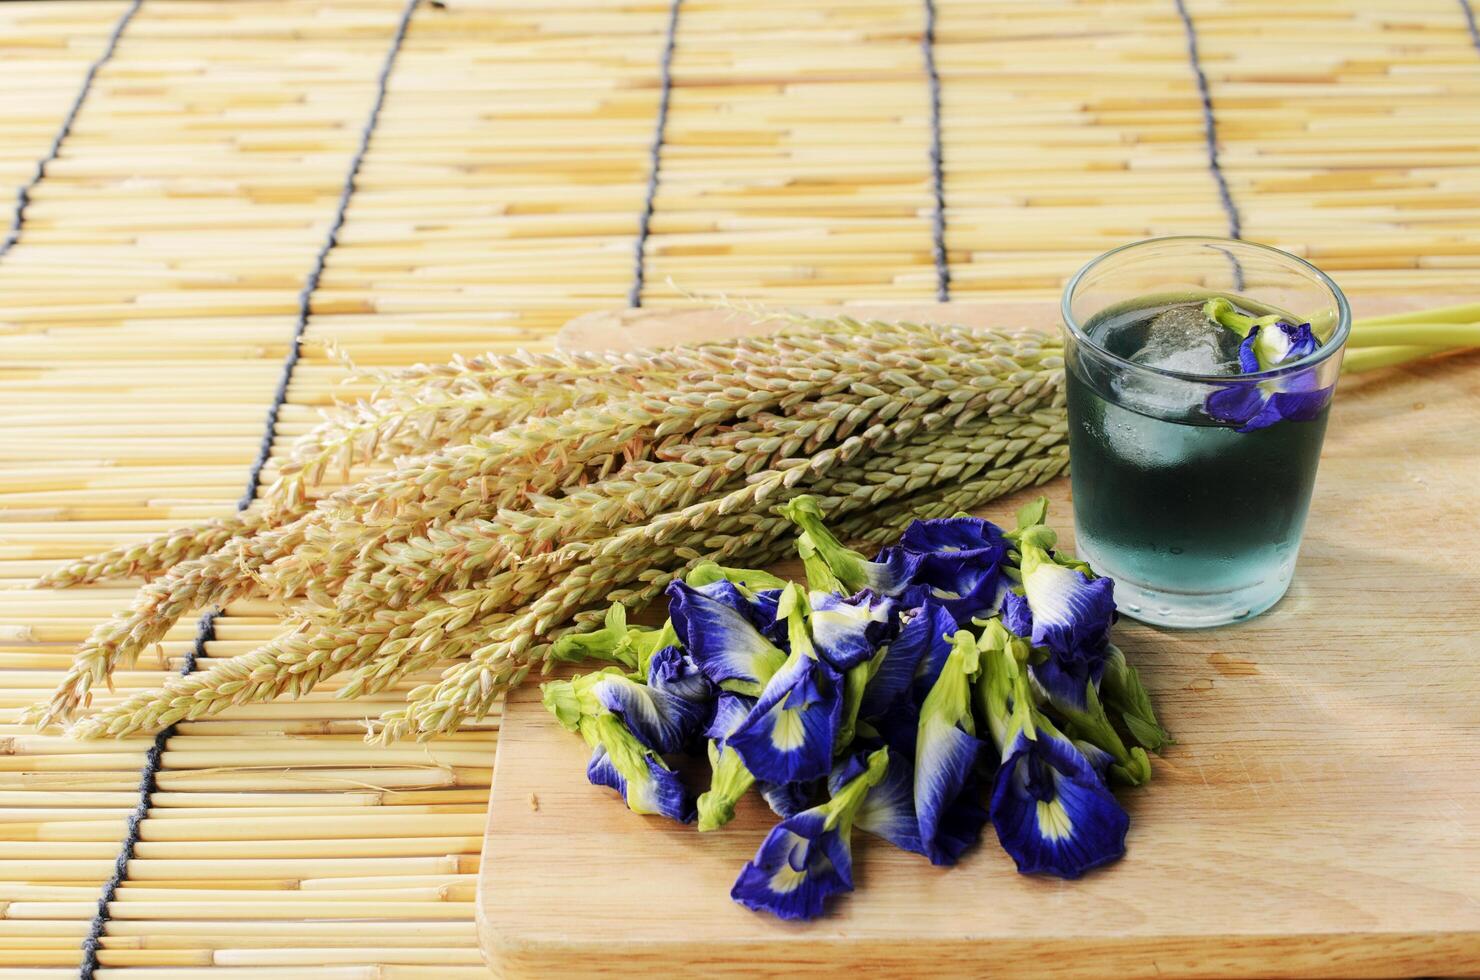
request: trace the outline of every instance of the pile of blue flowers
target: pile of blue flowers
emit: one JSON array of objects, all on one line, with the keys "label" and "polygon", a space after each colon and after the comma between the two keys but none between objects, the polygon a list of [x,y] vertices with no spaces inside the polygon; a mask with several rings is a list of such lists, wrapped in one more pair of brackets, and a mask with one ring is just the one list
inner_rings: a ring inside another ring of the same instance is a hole
[{"label": "pile of blue flowers", "polygon": [[[808,588],[760,571],[701,564],[669,587],[669,620],[659,629],[628,626],[621,604],[612,607],[603,629],[558,640],[561,660],[607,660],[613,666],[543,686],[545,704],[564,726],[583,735],[592,749],[588,779],[617,791],[635,813],[662,815],[709,831],[727,823],[752,785],[781,819],[740,874],[731,893],[738,903],[788,919],[816,918],[830,895],[852,890],[851,834],[855,826],[940,865],[952,865],[979,839],[988,820],[1020,871],[1073,878],[1123,855],[1129,819],[1108,786],[1141,784],[1151,776],[1148,755],[1166,740],[1135,672],[1108,637],[1115,614],[1112,582],[1056,550],[1043,498],[1023,509],[1012,532],[971,516],[916,522],[871,562],[830,534],[814,499],[800,496],[783,509],[797,526]],[[697,752],[708,756],[709,788],[696,798],[670,761]]]}]

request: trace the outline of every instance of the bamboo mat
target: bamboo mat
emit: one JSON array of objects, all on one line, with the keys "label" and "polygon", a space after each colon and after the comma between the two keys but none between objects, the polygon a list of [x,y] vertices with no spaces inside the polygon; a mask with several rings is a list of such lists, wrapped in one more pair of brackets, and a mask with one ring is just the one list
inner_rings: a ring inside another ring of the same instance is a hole
[{"label": "bamboo mat", "polygon": [[[333,342],[363,365],[394,365],[489,349],[542,346],[567,317],[628,302],[685,303],[674,287],[785,302],[1052,294],[1080,262],[1111,245],[1155,234],[1240,232],[1312,257],[1352,289],[1468,293],[1480,266],[1480,43],[1463,0],[1018,0],[688,1],[449,0],[416,8],[321,282],[273,436],[281,449],[343,390]],[[16,245],[0,257],[0,840],[0,975],[73,977],[136,802],[148,739],[82,745],[20,728],[18,711],[47,692],[90,626],[129,598],[128,582],[59,593],[24,588],[60,560],[232,509],[246,482],[297,321],[299,295],[328,236],[404,5],[402,0],[145,0],[128,25],[35,189]],[[179,727],[167,742],[141,834],[102,931],[98,977],[176,977],[210,966],[224,977],[482,977],[472,925],[472,889],[498,719],[424,746],[365,748],[359,720],[386,705],[334,702],[332,681],[301,702],[244,708]],[[128,4],[122,0],[0,4],[0,187],[27,184]],[[238,655],[277,632],[279,609],[240,602],[217,618],[204,658]],[[193,620],[163,643],[165,661],[121,674],[121,693],[155,683],[193,650]],[[932,17],[940,113],[934,111],[923,35]],[[929,153],[938,122],[940,181]]]}]

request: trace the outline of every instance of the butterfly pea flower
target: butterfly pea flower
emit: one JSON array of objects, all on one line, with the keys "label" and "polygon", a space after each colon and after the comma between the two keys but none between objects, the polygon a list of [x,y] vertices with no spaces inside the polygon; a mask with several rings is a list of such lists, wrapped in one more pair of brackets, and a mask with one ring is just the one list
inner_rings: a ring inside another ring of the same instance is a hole
[{"label": "butterfly pea flower", "polygon": [[[1028,670],[1030,684],[1065,720],[1068,732],[1076,743],[1086,742],[1105,752],[1113,760],[1108,770],[1117,780],[1132,785],[1139,785],[1149,781],[1151,774],[1150,762],[1143,748],[1138,746],[1127,747],[1112,723],[1100,699],[1095,681],[1087,676],[1079,677],[1078,697],[1070,700],[1056,693],[1064,686],[1062,679],[1051,686],[1043,684],[1044,668],[1054,664],[1050,656],[1041,663],[1029,663]],[[1034,656],[1043,656],[1042,652],[1035,652]]]},{"label": "butterfly pea flower", "polygon": [[[1333,387],[1321,385],[1317,372],[1313,369],[1299,371],[1256,383],[1231,384],[1210,394],[1205,404],[1208,415],[1220,421],[1237,424],[1240,432],[1249,432],[1264,428],[1283,420],[1303,421],[1316,418],[1330,400]],[[1239,351],[1240,371],[1245,374],[1258,373],[1300,360],[1319,349],[1320,344],[1309,323],[1293,324],[1278,315],[1251,317],[1241,314],[1225,299],[1217,298],[1204,305],[1204,313],[1243,338]]]},{"label": "butterfly pea flower", "polygon": [[957,631],[956,621],[937,600],[927,599],[903,620],[897,635],[888,644],[874,669],[863,694],[859,710],[860,718],[875,718],[883,714],[918,683],[920,701],[928,693],[951,650],[950,637]]},{"label": "butterfly pea flower", "polygon": [[[1307,421],[1316,418],[1331,400],[1332,386],[1323,386],[1315,369],[1299,370],[1254,383],[1231,384],[1211,393],[1205,401],[1206,412],[1216,420],[1236,424],[1239,432],[1253,432],[1284,420]],[[1240,366],[1243,373],[1255,373],[1299,360],[1318,349],[1309,324],[1291,325],[1282,321],[1274,324],[1254,327],[1240,346]]]},{"label": "butterfly pea flower", "polygon": [[1075,744],[1039,715],[1034,737],[1021,729],[1005,748],[991,800],[991,815],[1001,843],[1023,874],[1045,873],[1071,879],[1123,856],[1129,819],[1092,764]]},{"label": "butterfly pea flower", "polygon": [[[902,849],[921,854],[925,852],[914,807],[914,772],[912,763],[903,752],[890,751],[885,772],[879,783],[870,789],[856,814],[855,824],[858,828],[881,838]],[[854,753],[835,766],[829,777],[829,793],[836,794],[841,787],[856,777],[863,766],[866,753]]]},{"label": "butterfly pea flower", "polygon": [[706,832],[721,827],[733,819],[736,804],[755,782],[755,778],[735,751],[726,745],[726,740],[747,716],[755,703],[755,698],[723,691],[718,698],[713,717],[705,734],[708,736],[707,753],[711,769],[711,787],[699,797],[697,803],[698,829]]},{"label": "butterfly pea flower", "polygon": [[707,678],[715,685],[735,692],[758,697],[764,685],[786,660],[786,654],[764,635],[745,615],[728,603],[683,582],[675,581],[668,586],[670,622],[684,649]]},{"label": "butterfly pea flower", "polygon": [[1130,819],[1103,782],[1102,767],[1106,761],[1098,752],[1087,755],[1035,708],[1026,672],[1027,644],[993,623],[983,635],[983,669],[977,692],[1001,758],[993,786],[989,813],[1000,842],[1023,874],[1045,873],[1071,879],[1122,856]]},{"label": "butterfly pea flower", "polygon": [[924,853],[934,864],[952,864],[960,849],[944,844],[953,809],[978,792],[974,770],[985,744],[976,734],[971,701],[973,684],[980,670],[980,655],[974,635],[964,630],[955,634],[948,659],[921,707],[914,761],[914,801]]},{"label": "butterfly pea flower", "polygon": [[1114,582],[1107,578],[1097,578],[1081,570],[1060,564],[1043,546],[1041,536],[1025,533],[1020,544],[1020,569],[1023,592],[1031,615],[1031,640],[1033,645],[1046,647],[1064,659],[1093,663],[1103,659],[1108,633],[1115,616]]},{"label": "butterfly pea flower", "polygon": [[713,700],[716,695],[715,687],[698,667],[694,660],[677,646],[667,646],[654,653],[649,662],[647,677],[648,685],[657,690],[691,701],[707,704]]},{"label": "butterfly pea flower", "polygon": [[811,590],[852,595],[865,589],[882,596],[898,596],[911,585],[918,563],[904,552],[892,553],[883,561],[868,561],[861,553],[845,547],[825,525],[817,499],[803,494],[781,506],[778,511],[801,529],[797,544]]},{"label": "butterfly pea flower", "polygon": [[785,819],[770,831],[752,860],[743,868],[730,892],[734,901],[752,910],[768,912],[787,921],[813,919],[821,915],[826,901],[832,895],[852,890],[851,834],[855,818],[870,789],[883,779],[888,763],[888,749],[880,749],[871,754],[859,773],[838,787],[828,802]]},{"label": "butterfly pea flower", "polygon": [[898,607],[895,600],[863,590],[852,597],[814,591],[809,595],[811,639],[817,653],[837,671],[842,672],[870,660],[889,636],[896,624],[894,613]]},{"label": "butterfly pea flower", "polygon": [[709,705],[701,700],[692,700],[664,690],[636,682],[620,674],[607,674],[590,687],[590,694],[603,708],[620,718],[629,731],[646,747],[658,753],[674,753],[683,751],[690,741],[703,727],[709,713]]},{"label": "butterfly pea flower", "polygon": [[594,660],[620,664],[631,670],[638,670],[638,649],[626,621],[626,607],[620,603],[614,603],[607,612],[601,629],[582,633],[566,633],[553,642],[550,655],[556,661],[575,663]]},{"label": "butterfly pea flower", "polygon": [[1296,325],[1281,320],[1272,324],[1255,326],[1241,343],[1239,351],[1240,368],[1243,373],[1253,373],[1306,357],[1319,347],[1308,322]]},{"label": "butterfly pea flower", "polygon": [[567,730],[582,731],[583,722],[606,713],[613,713],[645,747],[659,753],[680,752],[703,728],[710,713],[710,704],[706,698],[693,699],[637,682],[617,667],[578,676],[570,681],[555,681],[542,684],[542,697],[545,705]]},{"label": "butterfly pea flower", "polygon": [[751,711],[726,740],[726,745],[734,749],[757,779],[780,784],[824,778],[830,768],[843,706],[842,676],[818,655],[811,638],[806,597],[794,584],[782,593],[781,614],[788,621],[790,648],[788,658],[767,682]]},{"label": "butterfly pea flower", "polygon": [[851,597],[813,591],[809,598],[811,612],[807,618],[812,642],[818,656],[843,676],[843,704],[835,745],[840,750],[852,741],[859,710],[865,691],[890,634],[897,628],[896,601],[864,590]]},{"label": "butterfly pea flower", "polygon": [[[1067,719],[1077,740],[1085,740],[1103,749],[1113,759],[1115,777],[1134,786],[1146,782],[1151,776],[1150,761],[1140,748],[1127,748],[1112,724],[1098,697],[1098,688],[1105,661],[1105,653],[1114,648],[1105,642],[1100,649],[1082,650],[1072,657],[1041,647],[1024,656],[1028,678],[1033,689]],[[1011,592],[1004,604],[999,623],[1012,638],[1009,642],[1027,644],[1022,638],[1032,635],[1032,617],[1025,598]]]},{"label": "butterfly pea flower", "polygon": [[587,769],[588,780],[594,785],[609,787],[618,791],[634,814],[659,815],[685,823],[693,821],[695,814],[694,802],[678,774],[672,771],[657,754],[639,740],[615,714],[608,712],[582,721],[582,732],[595,747]]},{"label": "butterfly pea flower", "polygon": [[1001,624],[1010,632],[1021,637],[1031,637],[1033,626],[1032,615],[1026,596],[1019,591],[1011,590],[1005,595],[1000,611]]},{"label": "butterfly pea flower", "polygon": [[580,675],[571,680],[551,681],[541,685],[543,704],[568,731],[586,733],[582,728],[582,722],[600,714],[605,710],[592,692],[593,687],[605,679],[613,677],[628,681],[628,676],[618,667],[607,667],[602,670]]},{"label": "butterfly pea flower", "polygon": [[786,581],[764,571],[726,567],[707,560],[695,566],[684,578],[685,583],[706,595],[734,608],[775,643],[785,642],[785,623],[778,623],[776,613],[779,598]]},{"label": "butterfly pea flower", "polygon": [[890,560],[892,551],[902,552],[914,565],[910,595],[919,598],[931,598],[942,603],[960,625],[969,624],[974,617],[984,617],[996,613],[1004,592],[1003,563],[1008,553],[1008,542],[1002,530],[990,522],[977,518],[960,516],[951,518],[915,521],[904,531],[899,544],[880,553],[880,559]]},{"label": "butterfly pea flower", "polygon": [[1101,685],[1101,693],[1108,709],[1117,713],[1131,735],[1141,746],[1150,751],[1158,751],[1172,739],[1158,721],[1149,697],[1135,669],[1128,664],[1123,652],[1112,644],[1108,649]]},{"label": "butterfly pea flower", "polygon": [[766,782],[758,782],[757,787],[762,797],[775,815],[784,818],[792,817],[810,807],[815,783],[801,782],[786,784],[777,784]]},{"label": "butterfly pea flower", "polygon": [[[1096,608],[1053,632],[1039,630],[1029,595],[1010,592],[1003,603],[1000,621],[1011,634],[1046,642],[1038,648],[1028,673],[1053,703],[1079,712],[1090,711],[1085,696],[1085,685],[1098,684],[1110,646],[1110,624],[1114,619],[1114,606],[1109,579],[1099,579],[1082,563],[1069,564],[1059,555],[1054,555],[1055,570],[1051,573],[1062,585],[1073,586],[1072,575],[1088,582],[1106,582],[1106,594],[1096,599],[1110,602],[1110,616],[1103,620],[1104,608]],[[1034,546],[1031,542],[1024,546],[1024,551]],[[1042,585],[1042,573],[1036,581]]]}]

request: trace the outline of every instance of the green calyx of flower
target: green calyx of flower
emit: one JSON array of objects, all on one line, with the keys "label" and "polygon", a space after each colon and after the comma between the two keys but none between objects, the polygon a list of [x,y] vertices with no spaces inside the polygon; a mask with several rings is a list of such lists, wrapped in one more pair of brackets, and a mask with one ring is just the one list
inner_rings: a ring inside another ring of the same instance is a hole
[{"label": "green calyx of flower", "polygon": [[1278,314],[1273,314],[1257,317],[1253,317],[1240,313],[1229,300],[1223,297],[1215,297],[1206,301],[1203,306],[1203,312],[1208,319],[1232,331],[1241,338],[1246,337],[1256,327],[1271,325],[1286,318]]},{"label": "green calyx of flower", "polygon": [[679,646],[680,642],[670,620],[665,620],[664,625],[656,629],[650,629],[638,627],[629,628],[627,635],[628,643],[637,653],[637,679],[644,680],[649,677],[651,660],[658,651],[670,646]]},{"label": "green calyx of flower", "polygon": [[870,660],[860,663],[847,670],[843,678],[843,694],[841,715],[834,745],[835,753],[844,751],[856,738],[858,715],[866,688],[875,665],[881,658],[877,655]]},{"label": "green calyx of flower", "polygon": [[639,678],[646,678],[652,655],[664,647],[679,645],[679,640],[669,621],[657,629],[627,625],[625,605],[615,603],[607,610],[602,629],[583,633],[568,633],[553,641],[550,654],[552,660],[573,663],[595,661],[622,665]]},{"label": "green calyx of flower", "polygon": [[[1024,579],[1029,576],[1041,565],[1054,563],[1054,558],[1048,551],[1056,542],[1056,536],[1051,529],[1041,525],[1027,530],[1019,542],[1018,557],[1018,567]],[[1046,533],[1039,533],[1039,527]]]},{"label": "green calyx of flower", "polygon": [[754,778],[734,750],[720,747],[718,742],[711,740],[708,744],[708,753],[712,772],[710,788],[699,796],[697,803],[699,831],[711,831],[723,826],[733,819],[736,805],[754,783]]},{"label": "green calyx of flower", "polygon": [[1085,741],[1108,753],[1115,761],[1109,768],[1111,776],[1130,785],[1142,785],[1152,777],[1149,759],[1141,746],[1127,747],[1111,722],[1100,699],[1093,681],[1089,681],[1086,686],[1085,708],[1081,710],[1066,704],[1051,702],[1063,717],[1069,730],[1070,737],[1077,741]]},{"label": "green calyx of flower", "polygon": [[550,681],[541,685],[543,704],[568,731],[583,731],[582,723],[603,713],[605,709],[592,692],[594,685],[604,679],[615,676],[625,681],[630,679],[619,667],[608,667],[601,670],[580,675],[567,681]]},{"label": "green calyx of flower", "polygon": [[887,771],[889,757],[887,748],[879,748],[870,754],[866,761],[864,771],[840,787],[823,807],[825,814],[825,828],[830,829],[839,827],[850,828],[858,811],[871,789],[881,783]]},{"label": "green calyx of flower", "polygon": [[802,494],[778,508],[781,515],[801,529],[798,541],[798,550],[802,558],[809,586],[812,590],[852,595],[867,585],[866,560],[860,553],[845,547],[825,525],[822,512],[816,498]]},{"label": "green calyx of flower", "polygon": [[[1020,549],[1026,544],[1032,544],[1047,550],[1053,548],[1057,539],[1056,533],[1044,523],[1047,515],[1048,503],[1047,497],[1041,495],[1018,510],[1016,516],[1016,527],[1012,530],[1005,532],[1004,537]],[[1008,556],[1015,561],[1018,556],[1015,551]]]},{"label": "green calyx of flower", "polygon": [[1025,666],[1027,644],[1007,631],[999,619],[992,619],[984,630],[979,642],[980,658],[980,673],[975,686],[977,703],[999,750],[1009,744],[1019,730],[1034,738],[1031,710],[1032,697]]},{"label": "green calyx of flower", "polygon": [[970,735],[976,732],[970,703],[972,686],[981,672],[982,656],[975,636],[967,630],[960,630],[952,638],[952,649],[943,666],[937,679],[923,702],[920,713],[920,726],[939,721],[959,727]]},{"label": "green calyx of flower", "polygon": [[704,561],[693,567],[685,576],[685,583],[694,587],[701,587],[719,581],[727,581],[735,585],[751,599],[759,591],[784,588],[787,582],[771,573],[761,570],[734,568],[720,565],[712,561]]},{"label": "green calyx of flower", "polygon": [[[593,748],[603,747],[611,764],[630,786],[641,784],[652,778],[647,761],[651,758],[659,766],[667,770],[667,764],[661,757],[644,746],[616,715],[609,711],[582,723],[582,731]],[[639,806],[636,796],[626,793],[629,808],[638,813],[652,812]]]},{"label": "green calyx of flower", "polygon": [[1122,651],[1112,645],[1106,662],[1101,684],[1101,691],[1107,708],[1117,714],[1133,739],[1147,750],[1158,751],[1173,740],[1157,719],[1148,694],[1144,688],[1135,669],[1129,665]]},{"label": "green calyx of flower", "polygon": [[555,640],[551,647],[550,656],[553,660],[575,663],[593,660],[621,664],[632,670],[638,668],[638,652],[632,645],[626,620],[626,608],[620,603],[614,603],[607,612],[601,629],[583,633],[568,633]]},{"label": "green calyx of flower", "polygon": [[803,656],[816,658],[809,620],[811,609],[807,594],[795,583],[787,583],[778,600],[776,619],[787,623],[788,642],[793,659]]}]

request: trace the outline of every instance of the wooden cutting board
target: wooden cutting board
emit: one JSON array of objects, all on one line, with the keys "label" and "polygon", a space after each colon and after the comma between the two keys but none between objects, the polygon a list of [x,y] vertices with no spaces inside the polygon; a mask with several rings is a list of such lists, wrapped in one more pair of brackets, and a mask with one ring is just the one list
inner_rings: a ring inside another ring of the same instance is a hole
[{"label": "wooden cutting board", "polygon": [[[754,797],[731,826],[711,834],[627,812],[611,793],[585,782],[586,747],[544,712],[533,683],[512,694],[504,713],[478,893],[479,932],[487,960],[504,976],[633,975],[715,977],[765,974],[1079,976],[1151,975],[1368,976],[1480,973],[1480,492],[1480,356],[1470,354],[1427,366],[1344,380],[1334,406],[1313,511],[1293,588],[1277,608],[1247,624],[1203,632],[1166,631],[1123,621],[1117,637],[1145,678],[1162,718],[1179,741],[1157,760],[1151,785],[1121,795],[1133,819],[1126,859],[1075,883],[1019,876],[991,834],[954,869],[939,869],[864,834],[855,835],[856,891],[811,925],[784,924],[732,904],[727,891],[775,818]],[[711,311],[639,310],[581,318],[562,334],[567,348],[631,347],[708,338],[748,328],[742,320]],[[996,303],[882,308],[881,314],[1005,326],[1053,326],[1053,304]],[[1048,485],[1054,525],[1071,528],[1068,480]],[[1027,493],[985,507],[981,514],[1005,523]],[[1358,303],[1367,315],[1437,302]]]}]

